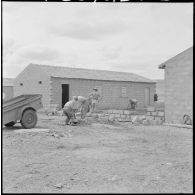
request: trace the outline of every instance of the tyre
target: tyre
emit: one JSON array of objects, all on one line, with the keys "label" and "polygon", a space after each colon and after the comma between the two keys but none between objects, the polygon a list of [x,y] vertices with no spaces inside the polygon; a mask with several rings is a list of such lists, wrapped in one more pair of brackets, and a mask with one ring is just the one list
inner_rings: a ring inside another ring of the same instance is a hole
[{"label": "tyre", "polygon": [[13,120],[12,122],[10,122],[4,125],[7,127],[11,127],[15,125],[16,124]]},{"label": "tyre", "polygon": [[35,127],[37,122],[37,116],[36,111],[35,111],[31,109],[26,109],[28,110],[25,110],[22,116],[21,123],[23,127],[24,128],[29,129]]}]

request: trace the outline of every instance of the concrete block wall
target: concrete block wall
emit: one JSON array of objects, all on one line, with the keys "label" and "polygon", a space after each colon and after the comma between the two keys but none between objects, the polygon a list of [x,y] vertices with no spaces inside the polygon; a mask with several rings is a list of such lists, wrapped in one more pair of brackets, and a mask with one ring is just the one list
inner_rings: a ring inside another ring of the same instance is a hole
[{"label": "concrete block wall", "polygon": [[[49,77],[39,70],[36,70],[36,68],[29,66],[27,68],[18,75],[14,81],[14,97],[19,95],[26,94],[42,94],[42,101],[44,108],[48,108],[50,105],[50,95],[49,97],[50,88]],[[42,84],[39,84],[39,81],[42,81]],[[20,84],[21,82],[23,85],[22,87]]]},{"label": "concrete block wall", "polygon": [[[102,101],[99,103],[98,108],[101,109],[126,109],[129,103],[129,99],[132,98],[136,98],[138,101],[138,107],[144,107],[144,98],[145,88],[148,87],[150,88],[150,104],[153,105],[154,103],[153,96],[154,98],[155,87],[155,83],[140,83],[126,82],[104,81],[99,81],[83,79],[69,79],[53,77],[51,79],[51,86],[50,99],[51,99],[50,103],[52,104],[56,104],[61,105],[62,92],[61,89],[61,84],[69,84],[70,94],[70,99],[75,95],[80,95],[85,97],[89,96],[88,95],[95,86],[97,87],[97,86],[101,88],[101,93],[103,97]],[[121,88],[126,86],[127,90],[127,97],[122,97],[121,92]]]},{"label": "concrete block wall", "polygon": [[8,100],[14,97],[14,91],[13,86],[3,86],[3,100]]},{"label": "concrete block wall", "polygon": [[161,79],[157,80],[156,81],[156,92],[158,96],[158,101],[163,101],[164,103],[165,95],[165,80],[164,79],[160,80]]},{"label": "concrete block wall", "polygon": [[[98,104],[98,109],[126,109],[129,103],[129,98],[136,98],[138,101],[138,108],[144,106],[144,99],[145,87],[150,88],[150,104],[153,105],[154,103],[153,98],[155,90],[155,83],[144,83],[126,82],[106,81],[102,81],[82,79],[67,79],[63,78],[51,77],[42,70],[36,66],[27,66],[16,78],[14,82],[14,97],[23,94],[42,94],[42,102],[45,109],[53,108],[57,107],[61,107],[61,101],[62,97],[61,84],[69,84],[70,89],[69,93],[70,99],[75,95],[79,95],[87,97],[94,87],[101,87],[101,93],[103,97],[102,101]],[[126,87],[127,91],[127,96],[122,98],[122,87]],[[42,84],[39,84],[39,81],[42,81]],[[19,85],[23,82],[23,86]]]},{"label": "concrete block wall", "polygon": [[69,99],[72,99],[72,97],[78,95],[86,97],[86,95],[88,95],[90,91],[90,90],[94,88],[95,82],[94,82],[87,80],[81,81],[83,80],[77,79],[65,79],[61,78],[51,77],[51,82],[50,103],[52,104],[56,104],[61,107],[62,101],[62,90],[61,85],[64,84],[69,84]]},{"label": "concrete block wall", "polygon": [[165,70],[165,121],[168,123],[182,123],[184,114],[188,114],[191,118],[192,119],[193,118],[192,114],[193,104],[193,50],[189,49],[180,54],[172,59],[168,62],[167,62]]}]

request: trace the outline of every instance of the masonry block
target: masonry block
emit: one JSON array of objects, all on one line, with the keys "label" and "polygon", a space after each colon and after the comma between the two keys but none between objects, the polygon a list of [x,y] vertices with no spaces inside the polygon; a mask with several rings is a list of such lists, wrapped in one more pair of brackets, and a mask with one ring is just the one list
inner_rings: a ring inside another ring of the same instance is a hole
[{"label": "masonry block", "polygon": [[160,116],[154,116],[155,121],[157,118],[157,120],[163,118]]},{"label": "masonry block", "polygon": [[148,117],[149,116],[152,115],[151,112],[147,112]]},{"label": "masonry block", "polygon": [[120,114],[115,114],[114,116],[118,118],[120,117]]},{"label": "masonry block", "polygon": [[114,117],[116,115],[114,114],[110,114],[109,117]]},{"label": "masonry block", "polygon": [[130,122],[132,120],[125,118],[118,118],[118,121],[121,122]]},{"label": "masonry block", "polygon": [[126,115],[122,114],[121,113],[121,118],[126,118]]},{"label": "masonry block", "polygon": [[95,118],[99,118],[98,114],[92,113],[92,118],[97,119]]},{"label": "masonry block", "polygon": [[139,120],[143,121],[144,119],[145,121],[146,117],[145,115],[141,115],[137,118],[139,118]]},{"label": "masonry block", "polygon": [[155,116],[155,119],[159,119],[164,120],[164,116]]},{"label": "masonry block", "polygon": [[157,112],[151,112],[152,116],[156,116],[157,114]]},{"label": "masonry block", "polygon": [[116,123],[118,120],[120,123],[120,118],[118,117],[119,118],[115,118]]},{"label": "masonry block", "polygon": [[108,117],[103,117],[102,119],[101,117],[101,122],[106,123],[110,120],[109,119]]},{"label": "masonry block", "polygon": [[113,112],[111,113],[118,114],[118,110],[113,110]]},{"label": "masonry block", "polygon": [[155,111],[155,107],[148,107],[147,110],[148,111],[152,112]]},{"label": "masonry block", "polygon": [[154,116],[146,116],[146,119],[149,120],[154,120]]},{"label": "masonry block", "polygon": [[123,110],[118,110],[118,113],[122,115],[123,114]]},{"label": "masonry block", "polygon": [[138,111],[130,111],[130,115],[135,115],[137,112]]},{"label": "masonry block", "polygon": [[146,125],[150,125],[150,121],[148,120],[143,120],[143,123],[141,124]]},{"label": "masonry block", "polygon": [[50,104],[51,109],[52,108],[54,108],[58,107],[58,104]]},{"label": "masonry block", "polygon": [[111,114],[112,112],[113,114],[113,110],[108,110],[107,113]]},{"label": "masonry block", "polygon": [[130,115],[130,111],[128,110],[124,110],[124,114],[128,115],[129,113]]},{"label": "masonry block", "polygon": [[98,118],[103,117],[102,114],[97,114],[98,116]]},{"label": "masonry block", "polygon": [[160,111],[158,112],[158,116],[164,116],[166,114],[164,112]]},{"label": "masonry block", "polygon": [[105,113],[101,113],[101,117],[105,117]]},{"label": "masonry block", "polygon": [[157,125],[162,125],[163,124],[163,120],[159,119],[157,120],[155,121],[157,121]]},{"label": "masonry block", "polygon": [[115,120],[115,118],[113,117],[109,117],[108,120],[110,122],[114,122]]},{"label": "masonry block", "polygon": [[126,115],[127,120],[128,119],[131,119],[131,115]]}]

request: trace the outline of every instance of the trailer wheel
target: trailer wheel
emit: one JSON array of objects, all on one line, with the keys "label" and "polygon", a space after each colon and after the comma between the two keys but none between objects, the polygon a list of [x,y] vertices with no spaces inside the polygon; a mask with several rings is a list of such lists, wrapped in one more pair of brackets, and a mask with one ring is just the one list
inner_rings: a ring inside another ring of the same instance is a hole
[{"label": "trailer wheel", "polygon": [[35,126],[37,122],[37,116],[36,111],[35,111],[31,109],[26,109],[28,110],[25,110],[22,116],[21,123],[24,128],[29,129],[35,127]]},{"label": "trailer wheel", "polygon": [[7,127],[11,127],[15,125],[16,124],[13,120],[12,122],[10,122],[4,125]]}]

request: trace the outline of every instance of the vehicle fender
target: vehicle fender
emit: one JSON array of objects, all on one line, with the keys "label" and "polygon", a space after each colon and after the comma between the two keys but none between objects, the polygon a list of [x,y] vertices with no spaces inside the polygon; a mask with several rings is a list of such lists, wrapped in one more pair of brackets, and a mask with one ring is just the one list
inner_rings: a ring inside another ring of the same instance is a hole
[{"label": "vehicle fender", "polygon": [[17,115],[17,120],[21,120],[22,116],[24,111],[28,109],[31,109],[35,111],[37,110],[33,107],[31,106],[26,106],[22,107],[22,108],[18,110]]}]

